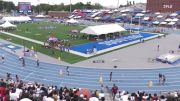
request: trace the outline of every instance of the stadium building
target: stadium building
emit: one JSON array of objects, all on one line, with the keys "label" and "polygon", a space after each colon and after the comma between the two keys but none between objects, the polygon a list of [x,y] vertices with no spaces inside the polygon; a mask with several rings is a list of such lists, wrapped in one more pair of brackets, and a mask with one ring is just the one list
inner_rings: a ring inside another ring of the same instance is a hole
[{"label": "stadium building", "polygon": [[24,13],[25,14],[33,12],[32,11],[32,7],[30,2],[18,2],[18,7],[17,8],[19,13]]},{"label": "stadium building", "polygon": [[48,11],[48,15],[52,18],[64,18],[70,15],[70,13],[69,12],[61,11]]},{"label": "stadium building", "polygon": [[180,11],[180,0],[147,0],[147,5],[146,10],[150,10],[152,12],[173,12]]}]

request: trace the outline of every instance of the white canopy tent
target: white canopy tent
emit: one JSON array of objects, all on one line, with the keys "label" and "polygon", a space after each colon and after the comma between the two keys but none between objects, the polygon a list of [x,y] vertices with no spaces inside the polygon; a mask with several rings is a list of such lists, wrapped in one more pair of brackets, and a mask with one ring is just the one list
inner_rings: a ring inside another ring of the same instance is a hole
[{"label": "white canopy tent", "polygon": [[176,22],[180,19],[177,18],[172,19],[173,22]]},{"label": "white canopy tent", "polygon": [[130,10],[129,9],[125,9],[120,11],[122,13],[129,12]]},{"label": "white canopy tent", "polygon": [[174,17],[178,15],[177,13],[173,13],[169,15],[172,17]]},{"label": "white canopy tent", "polygon": [[168,18],[164,21],[169,22],[173,21],[171,20],[173,19]]},{"label": "white canopy tent", "polygon": [[34,17],[38,18],[45,18],[47,16],[41,15],[38,15]]},{"label": "white canopy tent", "polygon": [[152,22],[153,24],[157,25],[161,22],[157,21]]},{"label": "white canopy tent", "polygon": [[148,12],[144,10],[142,11],[141,12],[141,13],[145,13]]},{"label": "white canopy tent", "polygon": [[66,21],[67,23],[76,24],[78,23],[78,21],[73,19],[68,20]]},{"label": "white canopy tent", "polygon": [[158,15],[157,18],[162,18],[163,16],[162,15]]},{"label": "white canopy tent", "polygon": [[146,21],[150,19],[150,17],[145,17],[142,19]]},{"label": "white canopy tent", "polygon": [[4,24],[0,25],[0,27],[5,28],[16,28],[17,26],[10,23],[11,22],[6,21]]},{"label": "white canopy tent", "polygon": [[3,17],[2,20],[3,21],[16,22],[26,22],[31,21],[31,18],[27,16],[16,16],[14,17]]},{"label": "white canopy tent", "polygon": [[154,13],[157,15],[162,14],[159,12]]},{"label": "white canopy tent", "polygon": [[123,14],[121,15],[123,16],[127,16],[127,14],[125,13]]},{"label": "white canopy tent", "polygon": [[138,13],[134,16],[138,16],[141,17],[145,15],[141,13],[140,13]]},{"label": "white canopy tent", "polygon": [[115,8],[114,12],[118,12],[120,10],[116,9]]},{"label": "white canopy tent", "polygon": [[96,17],[98,14],[101,14],[100,10],[99,12],[97,12],[91,15],[92,18]]},{"label": "white canopy tent", "polygon": [[162,22],[159,24],[164,25],[168,24],[166,23],[168,22]]},{"label": "white canopy tent", "polygon": [[168,25],[172,25],[176,24],[176,22],[169,22]]},{"label": "white canopy tent", "polygon": [[86,28],[79,32],[84,33],[90,35],[95,35],[100,36],[98,35],[113,33],[118,32],[125,31],[125,29],[119,25],[117,24],[108,24],[104,25],[100,25],[94,26],[90,26]]},{"label": "white canopy tent", "polygon": [[101,17],[96,17],[93,19],[97,20],[101,19]]}]

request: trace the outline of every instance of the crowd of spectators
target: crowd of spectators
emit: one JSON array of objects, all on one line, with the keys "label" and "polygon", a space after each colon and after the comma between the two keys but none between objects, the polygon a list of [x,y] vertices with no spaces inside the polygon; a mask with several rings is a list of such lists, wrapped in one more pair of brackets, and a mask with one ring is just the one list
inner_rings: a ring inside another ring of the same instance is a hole
[{"label": "crowd of spectators", "polygon": [[[1,79],[0,82],[0,101],[105,101],[105,95],[103,90],[102,88],[99,92],[98,90],[92,91],[88,89],[86,89],[85,88],[86,92],[82,91],[82,88],[76,88],[70,89],[66,87],[62,87],[58,88],[57,86],[46,86],[43,84],[28,82],[23,82],[16,74],[15,79],[12,79],[10,72],[9,74],[8,72],[6,78]],[[166,92],[159,94],[147,94],[149,93],[139,91],[135,93],[130,93],[126,91],[120,91],[116,85],[114,84],[111,90],[112,92],[113,101],[180,101],[180,92]]]},{"label": "crowd of spectators", "polygon": [[28,82],[23,82],[18,76],[17,74],[13,80],[10,73],[7,73],[7,77],[0,80],[0,101],[91,101],[105,101],[104,94],[102,91],[96,91],[98,90],[92,91],[88,90],[90,89],[85,89],[90,92],[88,93],[86,93],[82,92],[82,88],[76,88],[70,89],[66,87],[62,87],[58,88],[57,86],[46,86],[43,84]]},{"label": "crowd of spectators", "polygon": [[176,91],[170,92],[162,92],[159,94],[154,93],[154,94],[147,93],[142,91],[138,91],[135,93],[130,93],[126,91],[120,91],[120,92],[116,94],[115,99],[114,101],[180,101],[180,92]]}]

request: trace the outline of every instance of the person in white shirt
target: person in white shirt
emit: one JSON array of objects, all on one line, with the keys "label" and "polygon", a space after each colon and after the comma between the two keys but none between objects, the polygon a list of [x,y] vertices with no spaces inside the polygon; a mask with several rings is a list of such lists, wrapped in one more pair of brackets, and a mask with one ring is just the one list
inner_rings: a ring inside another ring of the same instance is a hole
[{"label": "person in white shirt", "polygon": [[16,89],[13,88],[10,92],[9,94],[10,96],[10,100],[18,101],[19,97],[20,96],[16,93]]},{"label": "person in white shirt", "polygon": [[16,92],[14,92],[18,95],[18,99],[20,97],[22,93],[22,89],[18,88],[16,88]]},{"label": "person in white shirt", "polygon": [[128,101],[129,95],[127,94],[125,94],[121,96],[121,100],[119,101]]}]

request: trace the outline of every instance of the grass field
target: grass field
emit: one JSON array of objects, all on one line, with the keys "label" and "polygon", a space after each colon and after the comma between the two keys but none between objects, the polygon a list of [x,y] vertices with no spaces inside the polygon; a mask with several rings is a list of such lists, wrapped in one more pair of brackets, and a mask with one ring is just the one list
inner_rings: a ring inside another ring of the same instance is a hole
[{"label": "grass field", "polygon": [[[40,23],[35,23],[19,24],[17,26],[17,30],[13,31],[12,33],[23,36],[37,40],[44,42],[44,41],[48,40],[48,38],[52,33],[55,34],[56,37],[61,40],[64,39],[70,40],[71,44],[73,45],[85,43],[90,42],[90,40],[80,38],[76,39],[72,39],[70,35],[71,32],[69,31],[74,30],[81,30],[86,27],[81,26],[67,25],[59,24],[51,22],[38,22]],[[41,27],[49,27],[48,26],[56,27],[52,29],[41,29]]]},{"label": "grass field", "polygon": [[[17,26],[17,30],[12,32],[10,32],[21,36],[22,36],[34,39],[40,41],[44,42],[44,41],[48,40],[50,33],[54,33],[56,37],[62,40],[62,39],[66,39],[70,40],[72,46],[73,45],[81,44],[86,43],[91,41],[86,39],[80,38],[76,39],[72,39],[70,35],[71,32],[69,31],[74,30],[81,30],[86,27],[82,26],[72,26],[54,23],[52,22],[40,22],[38,23],[34,23],[18,24]],[[42,53],[50,56],[56,58],[61,57],[61,61],[62,60],[69,63],[74,63],[82,61],[89,58],[86,58],[79,56],[66,52],[60,52],[59,50],[55,49],[53,49],[54,51],[54,55],[53,53],[52,55],[52,49],[49,49],[45,48],[40,45],[36,44],[32,42],[25,41],[25,47],[30,48],[33,46],[35,50]],[[23,45],[22,39],[17,38],[10,36],[2,34],[1,33],[0,38],[7,40],[5,39],[12,39],[8,41],[10,41],[17,44]],[[40,29],[40,27],[45,27],[48,26],[52,26],[56,28],[50,29]],[[126,31],[122,33],[129,34],[129,32],[127,31]],[[103,54],[105,54],[104,52]]]},{"label": "grass field", "polygon": [[[80,38],[76,39],[72,39],[70,35],[71,32],[69,31],[74,30],[81,30],[86,27],[81,26],[67,25],[59,24],[51,22],[40,22],[38,23],[30,23],[18,24],[17,26],[17,30],[10,32],[21,36],[22,36],[30,38],[44,42],[44,41],[48,40],[49,35],[52,33],[54,33],[57,38],[61,40],[65,39],[70,40],[71,44],[74,45],[86,43],[91,41],[86,39]],[[61,61],[62,60],[69,63],[75,63],[87,59],[83,57],[82,57],[66,52],[60,52],[59,50],[55,49],[53,49],[55,54],[52,54],[52,49],[48,49],[43,47],[42,46],[31,42],[25,41],[24,40],[25,46],[25,47],[30,48],[33,46],[35,50],[42,53],[50,56],[56,58],[61,57]],[[10,36],[2,34],[1,33],[0,38],[7,40],[5,39],[12,39],[8,41],[10,41],[17,44],[23,45],[22,39],[17,38]],[[50,29],[40,29],[40,27],[45,27],[48,26],[52,26],[56,28]]]},{"label": "grass field", "polygon": [[[61,60],[72,64],[73,63],[75,63],[86,59],[88,58],[81,57],[70,53],[64,52],[60,52],[59,50],[55,49],[53,49],[54,51],[54,55],[53,53],[52,55],[52,49],[45,48],[43,46],[27,41],[24,42],[25,47],[26,47],[30,49],[31,49],[32,45],[34,48],[34,50],[42,53],[55,58],[58,59],[58,57],[61,57]],[[23,45],[23,40],[15,37],[10,36],[3,34],[1,34],[0,37],[2,39],[6,39],[4,40],[10,39],[12,39],[7,41],[10,41],[17,44]]]}]

